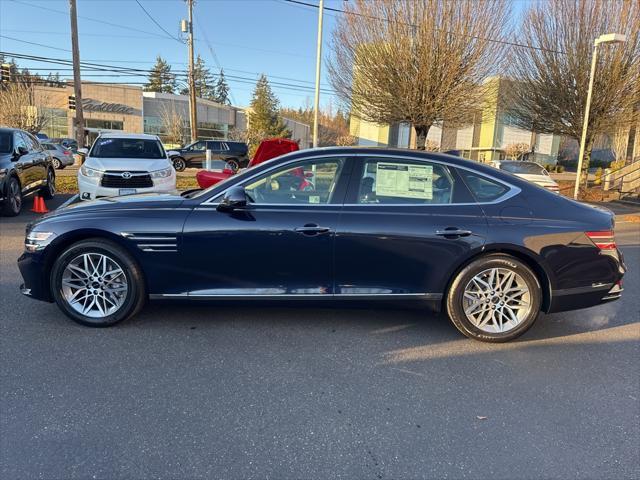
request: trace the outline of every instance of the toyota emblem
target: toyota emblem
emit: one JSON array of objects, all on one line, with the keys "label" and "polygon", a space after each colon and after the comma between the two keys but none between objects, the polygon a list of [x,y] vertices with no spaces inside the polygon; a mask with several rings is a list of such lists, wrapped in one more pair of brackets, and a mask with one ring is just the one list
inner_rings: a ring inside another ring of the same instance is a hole
[{"label": "toyota emblem", "polygon": [[125,179],[130,179],[132,176],[133,175],[129,172],[123,172],[121,175],[122,178]]}]

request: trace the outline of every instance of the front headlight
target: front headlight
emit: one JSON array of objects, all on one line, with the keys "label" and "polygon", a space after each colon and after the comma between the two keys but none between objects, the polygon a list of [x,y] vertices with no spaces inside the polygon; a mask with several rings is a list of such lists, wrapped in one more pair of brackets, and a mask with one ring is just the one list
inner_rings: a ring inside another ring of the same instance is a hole
[{"label": "front headlight", "polygon": [[86,177],[91,178],[95,178],[100,179],[102,176],[103,172],[99,170],[93,169],[84,165],[80,168],[80,170],[81,174]]},{"label": "front headlight", "polygon": [[151,178],[167,178],[171,176],[173,172],[173,168],[172,167],[168,167],[168,168],[151,172],[150,173]]},{"label": "front headlight", "polygon": [[52,232],[31,232],[27,234],[25,242],[25,248],[28,252],[32,252],[43,249],[53,238],[55,234]]}]

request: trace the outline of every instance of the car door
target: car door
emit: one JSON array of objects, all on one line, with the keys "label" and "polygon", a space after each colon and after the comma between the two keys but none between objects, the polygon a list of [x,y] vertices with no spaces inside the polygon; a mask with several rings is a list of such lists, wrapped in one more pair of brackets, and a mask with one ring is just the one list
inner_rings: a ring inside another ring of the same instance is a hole
[{"label": "car door", "polygon": [[16,170],[18,173],[21,183],[23,191],[28,191],[37,186],[36,184],[38,180],[37,154],[34,150],[34,146],[28,135],[23,132],[14,132],[14,144],[17,152],[19,147],[23,147],[25,152],[24,154],[20,156],[16,163]]},{"label": "car door", "polygon": [[351,163],[344,157],[323,157],[292,162],[273,168],[249,178],[242,183],[249,198],[247,208],[238,211],[223,212],[216,209],[222,194],[194,209],[185,224],[183,235],[183,265],[188,271],[189,281],[185,288],[191,296],[214,297],[324,297],[333,294],[333,243],[348,179],[347,173]]},{"label": "car door", "polygon": [[183,157],[185,158],[186,162],[189,167],[195,167],[200,168],[203,164],[205,159],[206,153],[205,141],[198,141],[187,148],[183,153]]},{"label": "car door", "polygon": [[335,294],[349,296],[413,296],[436,300],[441,297],[452,270],[469,254],[482,248],[486,238],[487,224],[481,208],[477,205],[455,168],[440,162],[394,156],[361,157],[354,169],[335,241]]},{"label": "car door", "polygon": [[40,184],[44,184],[46,180],[49,161],[49,154],[42,146],[39,140],[34,136],[23,131],[23,134],[27,139],[30,152],[33,154],[33,167],[34,180]]}]

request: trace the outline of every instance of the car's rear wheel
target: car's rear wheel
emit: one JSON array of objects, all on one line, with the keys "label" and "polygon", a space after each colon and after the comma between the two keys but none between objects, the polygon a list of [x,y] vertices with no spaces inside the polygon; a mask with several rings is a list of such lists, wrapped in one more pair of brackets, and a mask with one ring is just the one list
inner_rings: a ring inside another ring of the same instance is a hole
[{"label": "car's rear wheel", "polygon": [[23,200],[20,183],[17,178],[12,176],[8,180],[6,191],[6,195],[3,207],[3,214],[7,216],[18,216],[22,207],[22,200]]},{"label": "car's rear wheel", "polygon": [[46,199],[50,199],[54,197],[56,192],[55,183],[55,174],[53,169],[49,168],[47,171],[47,181],[46,185],[41,188],[41,192],[42,196]]},{"label": "car's rear wheel", "polygon": [[450,319],[459,331],[468,337],[487,342],[505,342],[518,337],[528,330],[534,323],[540,311],[542,296],[540,284],[534,272],[524,263],[508,255],[489,255],[473,261],[458,273],[449,290],[446,305]]},{"label": "car's rear wheel", "polygon": [[96,239],[83,241],[72,245],[58,257],[53,266],[51,273],[52,296],[62,311],[73,320],[83,325],[95,327],[107,327],[122,321],[136,314],[142,307],[146,299],[145,285],[142,272],[134,260],[125,250],[113,243],[105,240]]},{"label": "car's rear wheel", "polygon": [[186,162],[183,158],[179,157],[174,157],[172,160],[173,165],[175,170],[179,172],[184,171],[186,168]]},{"label": "car's rear wheel", "polygon": [[233,172],[237,172],[239,170],[240,166],[238,160],[234,158],[226,160],[227,167],[229,167]]},{"label": "car's rear wheel", "polygon": [[60,160],[59,159],[54,157],[52,160],[52,164],[55,169],[57,170],[62,168],[62,164]]}]

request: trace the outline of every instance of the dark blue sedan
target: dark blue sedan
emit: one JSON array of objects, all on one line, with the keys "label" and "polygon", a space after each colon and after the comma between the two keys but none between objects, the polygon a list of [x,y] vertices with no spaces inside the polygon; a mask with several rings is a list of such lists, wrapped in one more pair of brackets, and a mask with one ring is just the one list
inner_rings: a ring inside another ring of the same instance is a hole
[{"label": "dark blue sedan", "polygon": [[68,317],[86,326],[107,327],[135,315],[148,299],[189,299],[348,300],[421,302],[434,310],[444,310],[463,335],[495,343],[516,338],[532,326],[540,311],[553,312],[589,307],[620,298],[625,265],[613,237],[614,217],[609,211],[574,202],[505,172],[449,155],[402,150],[353,148],[329,148],[294,152],[247,170],[207,190],[158,195],[152,194],[103,199],[63,207],[28,226],[24,253],[18,262],[24,280],[23,293],[34,298],[56,303]]}]

